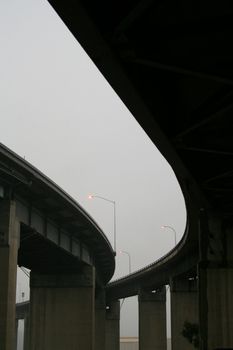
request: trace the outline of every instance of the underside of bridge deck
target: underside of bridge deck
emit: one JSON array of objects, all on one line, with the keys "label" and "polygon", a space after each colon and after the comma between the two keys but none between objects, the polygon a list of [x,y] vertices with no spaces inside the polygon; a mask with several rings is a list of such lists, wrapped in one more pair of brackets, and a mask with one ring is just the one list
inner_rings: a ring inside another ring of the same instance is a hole
[{"label": "underside of bridge deck", "polygon": [[[186,228],[186,233],[180,245],[163,260],[164,267],[160,261],[142,271],[140,280],[140,272],[110,285],[108,290],[116,296],[122,293],[136,293],[139,287],[167,283],[163,271],[167,266],[172,274],[171,261],[175,263],[182,254],[191,255],[192,246],[197,254],[194,263],[198,277],[200,344],[202,350],[233,346],[233,341],[229,325],[232,321],[228,311],[232,309],[232,293],[233,199],[233,172],[232,168],[233,154],[232,129],[233,123],[233,49],[232,43],[233,3],[227,0],[219,1],[172,0],[158,1],[149,0],[101,1],[82,0],[76,1],[49,0],[50,3],[142,127],[172,167],[182,188],[186,202],[190,226]],[[226,308],[228,312],[219,318],[216,310],[222,310]],[[196,210],[196,219],[190,218]],[[150,281],[142,276],[152,277]],[[199,225],[192,227],[193,222]]]},{"label": "underside of bridge deck", "polygon": [[175,171],[180,182],[191,178],[195,180],[210,205],[224,217],[225,221],[232,225],[233,203],[232,199],[233,183],[233,173],[231,164],[233,159],[232,128],[233,102],[233,74],[232,61],[233,57],[232,36],[233,4],[229,1],[188,1],[180,0],[175,2],[170,0],[163,1],[143,0],[111,1],[102,0],[97,2],[87,1],[73,1],[49,0],[51,4],[132,113],[161,152],[167,159]]}]

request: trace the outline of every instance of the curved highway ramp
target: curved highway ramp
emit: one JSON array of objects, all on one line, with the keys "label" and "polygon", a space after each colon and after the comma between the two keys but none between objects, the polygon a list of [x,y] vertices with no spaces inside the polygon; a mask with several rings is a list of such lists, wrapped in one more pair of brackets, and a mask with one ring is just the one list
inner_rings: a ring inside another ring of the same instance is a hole
[{"label": "curved highway ramp", "polygon": [[[187,209],[187,227],[183,238],[179,244],[163,258],[151,265],[122,279],[112,282],[105,289],[98,288],[95,300],[95,349],[119,349],[119,298],[137,294],[139,299],[139,350],[166,349],[166,298],[165,285],[169,284],[171,293],[171,311],[172,349],[177,350],[198,348],[202,350],[233,349],[233,173],[232,169],[233,153],[232,131],[233,119],[233,54],[232,41],[233,5],[231,1],[215,1],[205,0],[201,2],[190,0],[166,1],[140,0],[110,1],[102,0],[95,2],[88,0],[48,0],[52,6],[151,139],[173,168],[183,192]],[[104,286],[114,270],[113,253],[101,233],[98,239],[100,246],[95,262]],[[16,261],[17,230],[10,223],[1,217],[2,244],[1,248],[5,261]],[[38,300],[49,300],[50,296],[44,292],[55,290],[56,278],[49,281],[38,277],[43,271],[37,270],[33,282],[35,296],[33,310],[38,306]],[[53,333],[62,320],[50,319],[53,308],[43,309],[43,315],[38,308],[41,322],[53,323],[53,331],[48,327],[52,339],[60,339],[60,333]],[[78,238],[89,247],[85,269],[88,265],[90,279],[94,271],[90,269],[93,243],[87,239],[90,228]],[[29,188],[27,172],[23,172],[25,183],[13,181],[15,191],[23,197],[23,189]],[[51,344],[34,344],[30,349],[51,350]],[[29,201],[29,210],[22,210],[27,213],[26,226],[33,220]],[[85,347],[68,344],[70,349],[93,349],[93,343]],[[15,209],[10,209],[8,201],[8,207],[1,207],[14,218]],[[26,251],[33,242],[33,234],[27,246],[27,239],[22,246]],[[12,304],[5,289],[3,294],[9,308]],[[65,349],[64,343],[53,341],[57,349]],[[24,239],[33,233],[21,228]],[[10,231],[12,236],[12,248],[5,233]],[[58,288],[57,300],[62,300],[62,288]],[[54,203],[47,203],[49,209],[56,209]],[[37,319],[32,317],[30,327],[36,324]],[[36,192],[32,192],[34,209],[35,203]],[[67,287],[71,281],[59,281]],[[56,258],[59,267],[61,259],[58,254]],[[86,263],[83,254],[79,262]],[[40,249],[44,250],[43,243],[39,242]],[[9,284],[7,271],[5,285]],[[42,209],[47,202],[42,199]],[[5,174],[5,181],[12,179]],[[3,334],[1,329],[0,339],[4,339]],[[10,348],[3,344],[3,350]],[[65,213],[62,218],[65,225]],[[41,193],[39,188],[38,201]]]},{"label": "curved highway ramp", "polygon": [[17,308],[17,318],[26,318],[25,313],[30,313],[29,333],[30,337],[25,337],[25,346],[29,349],[62,349],[66,346],[70,349],[91,349],[93,345],[95,299],[113,275],[115,266],[115,254],[108,240],[95,221],[86,213],[82,207],[60,188],[37,169],[0,143],[0,264],[1,268],[0,279],[0,349],[14,350],[15,346],[15,305],[17,264],[31,270],[30,277],[30,310],[22,308]]}]

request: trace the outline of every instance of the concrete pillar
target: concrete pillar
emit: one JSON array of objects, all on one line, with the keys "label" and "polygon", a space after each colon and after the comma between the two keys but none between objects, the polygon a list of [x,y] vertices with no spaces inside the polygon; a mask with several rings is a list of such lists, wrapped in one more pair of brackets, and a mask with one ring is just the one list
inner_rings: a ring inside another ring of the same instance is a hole
[{"label": "concrete pillar", "polygon": [[229,348],[233,348],[233,260],[232,256],[233,246],[233,232],[232,225],[227,223],[218,213],[208,211],[203,209],[200,213],[199,234],[199,252],[200,260],[198,264],[198,288],[199,316],[200,350],[211,350]]},{"label": "concrete pillar", "polygon": [[24,332],[23,349],[26,350],[30,350],[29,345],[29,340],[30,330],[29,323],[30,319],[29,318],[29,313],[28,311],[25,315],[24,320]]},{"label": "concrete pillar", "polygon": [[139,296],[139,350],[166,350],[167,346],[166,325],[166,290],[164,286],[162,289],[155,292],[148,292],[140,291]]},{"label": "concrete pillar", "polygon": [[105,293],[104,289],[99,289],[96,294],[95,301],[95,350],[105,350],[105,328],[106,308]]},{"label": "concrete pillar", "polygon": [[106,312],[106,328],[105,349],[107,350],[119,350],[120,344],[120,330],[119,326],[120,316],[120,302],[118,299],[117,301],[113,301],[107,305]]},{"label": "concrete pillar", "polygon": [[171,338],[172,350],[194,350],[194,345],[187,340],[182,334],[186,321],[189,325],[193,325],[198,328],[198,305],[197,282],[195,278],[195,280],[183,279],[179,279],[177,278],[172,280],[170,284],[171,306]]},{"label": "concrete pillar", "polygon": [[19,321],[16,317],[15,322],[15,350],[17,350],[18,336],[18,325]]},{"label": "concrete pillar", "polygon": [[228,348],[233,348],[233,268],[205,267],[201,264],[199,267],[199,297],[200,321],[199,319],[200,327],[200,350],[210,350]]},{"label": "concrete pillar", "polygon": [[94,308],[95,286],[95,276],[93,267],[86,266],[81,273],[61,273],[45,275],[35,273],[31,273],[30,286],[30,337],[29,346],[30,350],[50,350],[54,349],[59,350],[75,350],[79,349],[94,350]]},{"label": "concrete pillar", "polygon": [[15,350],[15,313],[16,291],[17,262],[19,241],[19,224],[16,218],[16,206],[14,202],[9,200],[0,199],[0,350]]}]

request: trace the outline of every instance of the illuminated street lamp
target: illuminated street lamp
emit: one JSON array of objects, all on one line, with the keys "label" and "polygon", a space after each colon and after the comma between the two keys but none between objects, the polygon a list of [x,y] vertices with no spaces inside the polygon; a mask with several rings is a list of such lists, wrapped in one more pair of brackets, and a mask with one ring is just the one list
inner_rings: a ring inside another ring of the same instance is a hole
[{"label": "illuminated street lamp", "polygon": [[120,254],[126,254],[128,256],[129,266],[129,274],[131,274],[131,258],[130,254],[126,251],[120,250]]},{"label": "illuminated street lamp", "polygon": [[171,229],[174,233],[175,247],[177,243],[176,235],[176,232],[174,228],[170,226],[166,225],[161,226],[162,229],[168,228]]},{"label": "illuminated street lamp", "polygon": [[113,204],[114,212],[114,250],[116,253],[116,205],[115,201],[111,200],[101,196],[95,195],[90,195],[92,194],[88,195],[89,200],[90,199],[97,198],[104,200]]}]

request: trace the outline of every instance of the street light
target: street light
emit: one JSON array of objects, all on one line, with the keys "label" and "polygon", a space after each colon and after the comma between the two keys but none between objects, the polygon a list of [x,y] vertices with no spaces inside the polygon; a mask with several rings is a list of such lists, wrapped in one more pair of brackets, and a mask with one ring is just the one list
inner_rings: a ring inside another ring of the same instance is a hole
[{"label": "street light", "polygon": [[116,205],[115,201],[111,200],[101,196],[95,195],[88,195],[89,200],[90,199],[97,198],[104,200],[113,204],[114,210],[114,250],[116,254]]},{"label": "street light", "polygon": [[168,228],[171,229],[174,233],[175,247],[177,243],[176,235],[176,232],[174,228],[170,226],[166,225],[161,226],[162,229]]},{"label": "street light", "polygon": [[[129,268],[129,274],[131,274],[131,258],[130,254],[126,251],[120,250],[120,252],[118,253],[122,254],[126,254],[128,256]],[[120,311],[124,303],[125,299],[126,298],[122,299],[122,301],[120,305]]]},{"label": "street light", "polygon": [[120,254],[126,254],[128,256],[129,264],[129,274],[131,274],[131,258],[130,254],[126,251],[120,250]]}]

